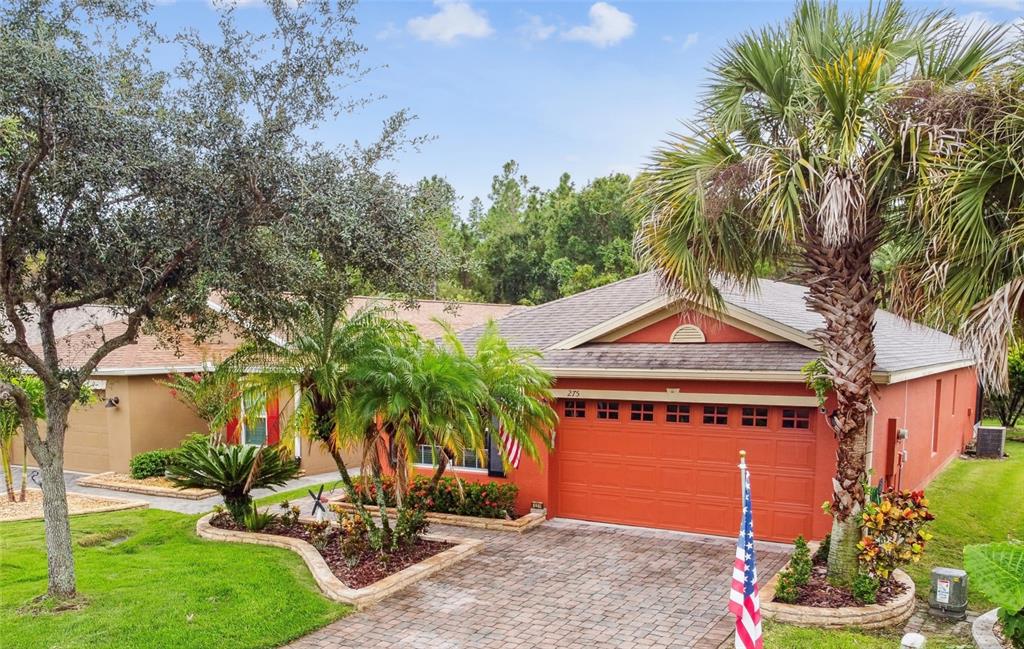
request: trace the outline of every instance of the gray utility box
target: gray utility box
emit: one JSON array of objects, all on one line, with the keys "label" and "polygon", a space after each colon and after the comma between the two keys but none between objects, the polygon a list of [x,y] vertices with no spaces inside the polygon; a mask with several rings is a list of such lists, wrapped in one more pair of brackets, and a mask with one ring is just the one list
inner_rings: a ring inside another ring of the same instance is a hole
[{"label": "gray utility box", "polygon": [[929,612],[934,615],[941,616],[949,619],[962,620],[966,619],[968,583],[967,573],[961,569],[943,568],[932,569],[929,597]]},{"label": "gray utility box", "polygon": [[980,458],[1002,458],[1004,454],[1005,440],[1005,428],[996,426],[979,426],[977,430],[976,439],[976,455]]}]

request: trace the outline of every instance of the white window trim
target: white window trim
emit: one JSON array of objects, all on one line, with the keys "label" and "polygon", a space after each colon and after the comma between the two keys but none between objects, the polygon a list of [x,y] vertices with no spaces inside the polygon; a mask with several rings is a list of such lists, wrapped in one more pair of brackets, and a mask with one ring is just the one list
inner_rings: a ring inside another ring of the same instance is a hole
[{"label": "white window trim", "polygon": [[[258,444],[250,443],[247,439],[247,433],[248,429],[246,413],[245,401],[243,397],[240,409],[241,414],[240,419],[240,437],[241,443],[247,445],[258,446]],[[262,409],[262,418],[264,422],[265,438],[263,444],[267,443],[269,436],[269,420],[265,403]]]},{"label": "white window trim", "polygon": [[[450,460],[445,471],[450,470],[461,472],[488,474],[488,467],[469,467],[457,464]],[[414,462],[413,466],[416,468],[432,469],[436,469],[438,465],[429,463]],[[419,447],[429,445],[423,444],[417,444],[417,457],[419,457]]]}]

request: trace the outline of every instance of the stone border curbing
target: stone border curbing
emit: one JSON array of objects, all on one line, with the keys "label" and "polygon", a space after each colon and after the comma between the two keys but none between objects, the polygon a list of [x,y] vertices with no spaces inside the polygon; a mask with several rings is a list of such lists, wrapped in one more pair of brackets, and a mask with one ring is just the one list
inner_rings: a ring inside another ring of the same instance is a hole
[{"label": "stone border curbing", "polygon": [[482,550],[484,544],[481,540],[425,534],[420,537],[426,540],[453,543],[453,547],[362,588],[354,589],[347,586],[335,576],[318,551],[310,544],[300,539],[277,535],[227,530],[215,527],[209,522],[216,513],[210,513],[197,520],[196,531],[200,537],[211,540],[256,544],[289,549],[302,557],[322,592],[331,600],[363,609]]},{"label": "stone border curbing", "polygon": [[855,627],[866,630],[886,628],[901,625],[909,619],[914,611],[916,587],[913,581],[904,571],[896,569],[893,573],[894,578],[905,586],[905,590],[893,600],[884,604],[877,604],[855,607],[824,608],[796,605],[772,601],[781,570],[760,590],[761,612],[764,617],[775,621],[799,626],[832,629],[847,627]]},{"label": "stone border curbing", "polygon": [[171,488],[140,484],[134,485],[118,481],[106,480],[105,476],[114,475],[118,472],[111,471],[84,477],[77,480],[76,484],[86,487],[97,488],[154,496],[159,496],[191,500],[200,500],[219,495],[216,490],[204,489],[185,489]]},{"label": "stone border curbing", "polygon": [[998,613],[999,609],[995,608],[976,618],[972,625],[972,635],[974,643],[978,649],[1007,649],[1007,646],[1003,644],[995,634],[994,627],[998,620]]},{"label": "stone border curbing", "polygon": [[[520,534],[531,530],[542,524],[546,519],[546,510],[535,511],[513,520],[478,517],[432,512],[426,512],[426,519],[431,523],[490,530],[509,531],[515,532]],[[350,512],[356,511],[356,507],[344,499],[330,500],[329,505],[336,506]],[[379,514],[379,507],[366,505],[365,509],[372,514]]]}]

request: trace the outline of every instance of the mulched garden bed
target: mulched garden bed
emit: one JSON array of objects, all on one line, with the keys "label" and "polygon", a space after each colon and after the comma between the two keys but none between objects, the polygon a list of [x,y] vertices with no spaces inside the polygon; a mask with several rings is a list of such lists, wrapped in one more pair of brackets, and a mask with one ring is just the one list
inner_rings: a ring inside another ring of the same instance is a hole
[{"label": "mulched garden bed", "polygon": [[[821,608],[859,607],[863,605],[856,601],[849,590],[834,586],[827,581],[827,565],[815,558],[809,582],[798,589],[798,597],[792,604]],[[877,595],[877,604],[886,604],[904,592],[906,587],[891,577],[887,582],[882,584]]]},{"label": "mulched garden bed", "polygon": [[[351,568],[342,555],[338,538],[341,532],[333,526],[328,533],[328,539],[324,550],[318,550],[333,573],[337,577],[347,586],[354,589],[365,587],[452,547],[450,543],[418,539],[413,545],[403,546],[383,560],[370,549]],[[310,533],[303,522],[290,527],[279,521],[274,521],[258,533],[291,537],[311,543]],[[210,524],[218,528],[236,531],[249,531],[240,526],[226,513],[222,513],[210,519]]]}]

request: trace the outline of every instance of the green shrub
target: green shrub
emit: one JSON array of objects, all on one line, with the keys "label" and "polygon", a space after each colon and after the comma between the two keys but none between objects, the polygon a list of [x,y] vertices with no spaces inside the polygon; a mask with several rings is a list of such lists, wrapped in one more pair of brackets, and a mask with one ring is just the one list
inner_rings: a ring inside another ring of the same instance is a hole
[{"label": "green shrub", "polygon": [[339,542],[342,556],[349,567],[355,566],[370,547],[369,534],[365,521],[360,515],[336,510],[340,529]]},{"label": "green shrub", "polygon": [[999,618],[1004,634],[1017,649],[1024,649],[1024,543],[1001,542],[981,545],[971,545],[964,548],[965,567],[970,577],[972,585],[978,588],[994,603],[1000,607]]},{"label": "green shrub", "polygon": [[130,461],[130,474],[133,479],[140,480],[152,477],[159,477],[164,475],[168,465],[173,455],[173,451],[161,449],[159,449],[136,454]]},{"label": "green shrub", "polygon": [[399,511],[396,523],[393,531],[392,548],[396,550],[399,545],[410,545],[416,541],[420,534],[425,532],[428,526],[428,522],[426,518],[426,512],[421,509],[410,507],[405,507]]},{"label": "green shrub", "polygon": [[857,603],[864,605],[874,604],[877,600],[877,595],[880,585],[877,579],[866,573],[859,573],[854,579],[852,586],[852,594]]},{"label": "green shrub", "polygon": [[794,542],[795,548],[794,552],[790,561],[789,569],[792,573],[796,586],[805,586],[809,581],[811,576],[812,564],[808,545],[802,536],[798,536]]},{"label": "green shrub", "polygon": [[283,446],[263,447],[240,445],[197,443],[183,446],[175,453],[168,467],[167,476],[178,487],[189,488],[214,489],[222,495],[227,509],[238,524],[243,525],[246,513],[251,509],[252,501],[250,491],[254,488],[282,486],[299,473],[298,465]]},{"label": "green shrub", "polygon": [[799,589],[796,583],[793,572],[787,569],[780,573],[779,578],[777,582],[774,600],[779,602],[792,604],[797,600],[799,593]]},{"label": "green shrub", "polygon": [[830,547],[831,539],[831,535],[829,532],[824,538],[820,544],[813,557],[813,562],[816,564],[823,564],[827,563]]},{"label": "green shrub", "polygon": [[[514,484],[493,482],[479,483],[460,481],[453,477],[443,477],[434,488],[429,479],[423,476],[416,476],[409,488],[407,503],[413,508],[432,512],[491,518],[516,518],[515,502],[519,488]],[[356,481],[356,492],[364,504],[377,505],[376,489],[371,480],[367,477]],[[385,501],[389,507],[395,506],[393,477],[384,475],[382,482],[385,492]]]},{"label": "green shrub", "polygon": [[242,524],[247,531],[257,532],[262,530],[276,520],[277,516],[269,511],[260,511],[254,502],[249,510],[243,516]]}]

